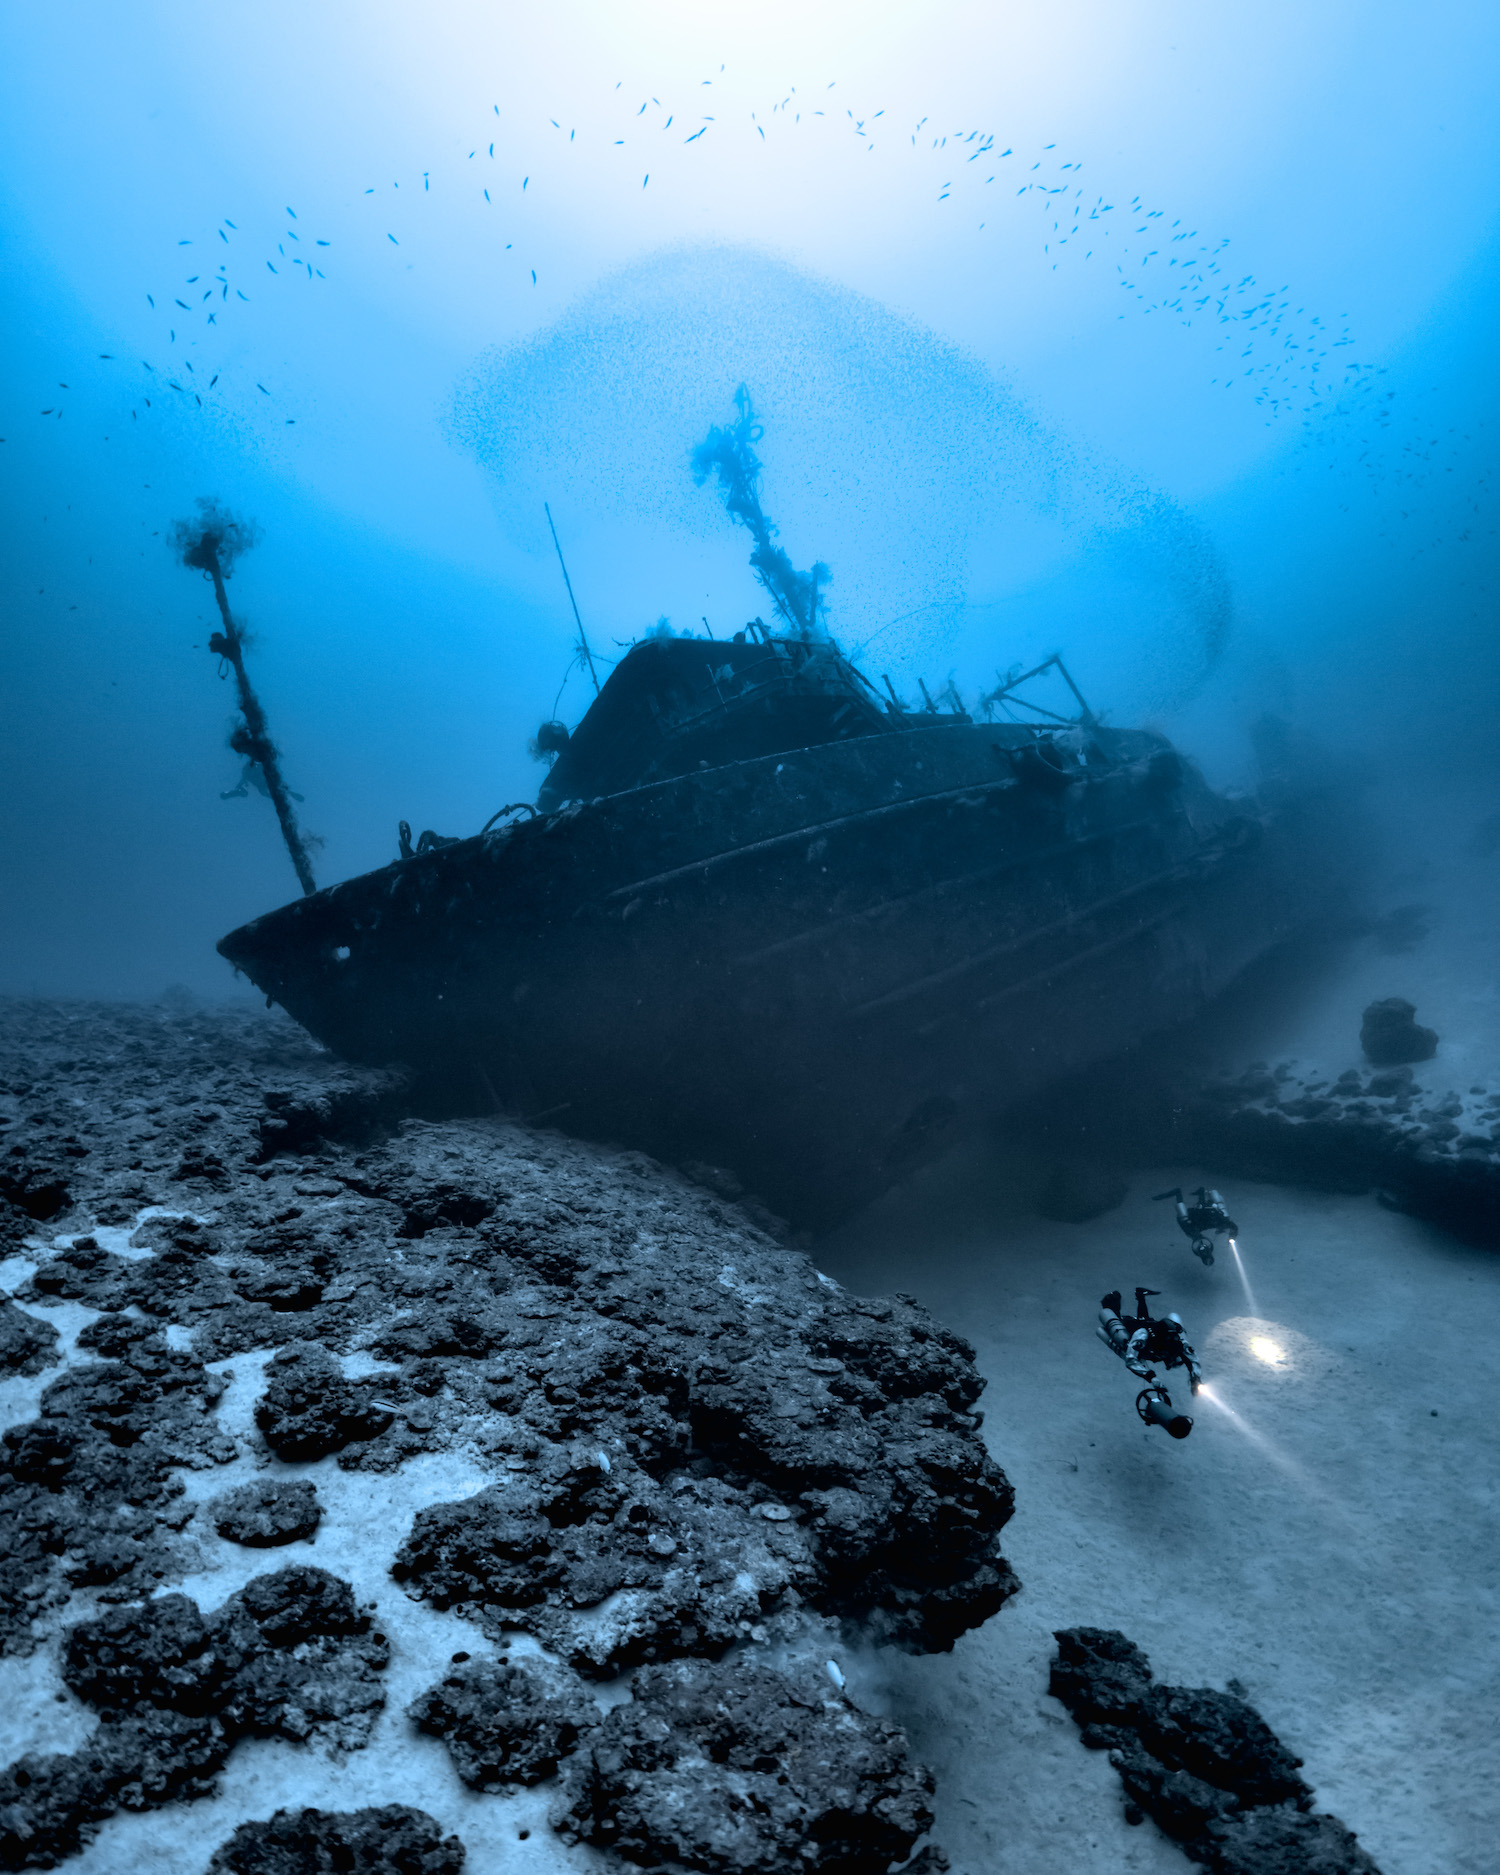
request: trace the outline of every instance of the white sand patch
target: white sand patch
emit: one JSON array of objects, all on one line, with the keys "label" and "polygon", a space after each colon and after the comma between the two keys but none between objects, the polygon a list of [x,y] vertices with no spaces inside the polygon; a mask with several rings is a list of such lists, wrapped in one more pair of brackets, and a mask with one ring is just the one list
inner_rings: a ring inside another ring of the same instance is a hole
[{"label": "white sand patch", "polygon": [[60,1678],[57,1649],[42,1648],[28,1658],[7,1658],[0,1662],[0,1763],[8,1764],[27,1752],[75,1752],[97,1728],[97,1716],[73,1695]]},{"label": "white sand patch", "polygon": [[[34,1376],[9,1377],[0,1381],[0,1431],[36,1418],[42,1393],[73,1360],[98,1358],[76,1348],[78,1333],[101,1312],[78,1301],[49,1301],[44,1304],[14,1302],[15,1306],[58,1329],[60,1360]],[[60,1234],[53,1239],[27,1238],[28,1254],[0,1259],[0,1293],[14,1301],[13,1292],[32,1277],[39,1266],[87,1235],[108,1252],[129,1260],[142,1260],[154,1254],[150,1248],[132,1247],[130,1239],[140,1226],[154,1217],[191,1217],[195,1214],[152,1206],[144,1208],[128,1226],[97,1226],[86,1231]],[[182,1349],[190,1344],[186,1331],[170,1327],[164,1329],[169,1345]]]},{"label": "white sand patch", "polygon": [[99,1312],[76,1302],[60,1302],[47,1305],[17,1302],[12,1299],[15,1307],[41,1321],[51,1324],[58,1332],[56,1351],[60,1358],[37,1374],[9,1376],[0,1381],[0,1431],[37,1418],[42,1393],[77,1359],[92,1360],[98,1357],[77,1349],[77,1339],[83,1328],[96,1319]]},{"label": "white sand patch", "polygon": [[458,1834],[467,1847],[466,1875],[619,1875],[619,1863],[585,1847],[565,1848],[545,1821],[555,1787],[549,1783],[507,1798],[470,1792],[453,1774],[442,1744],[413,1733],[390,1749],[377,1742],[337,1766],[296,1746],[256,1741],[239,1747],[222,1777],[219,1797],[135,1817],[117,1816],[105,1824],[92,1845],[63,1866],[77,1875],[112,1875],[149,1870],[152,1875],[202,1875],[212,1853],[242,1821],[268,1818],[278,1808],[356,1809],[392,1803],[409,1803],[433,1815],[445,1831]]},{"label": "white sand patch", "polygon": [[[210,1613],[258,1574],[309,1562],[349,1582],[391,1644],[391,1664],[382,1681],[387,1702],[368,1747],[339,1759],[318,1748],[254,1739],[235,1746],[214,1799],[140,1815],[116,1815],[68,1869],[91,1875],[150,1868],[156,1875],[200,1875],[213,1851],[241,1822],[300,1805],[342,1810],[401,1801],[426,1810],[466,1842],[472,1875],[542,1875],[612,1866],[590,1849],[564,1849],[545,1822],[557,1780],[511,1796],[474,1793],[459,1781],[441,1741],[422,1735],[406,1717],[407,1706],[444,1675],[458,1651],[481,1659],[493,1651],[476,1624],[410,1599],[390,1577],[390,1565],[419,1508],[472,1495],[494,1478],[472,1452],[437,1453],[410,1460],[393,1474],[342,1471],[334,1459],[290,1465],[273,1459],[253,1426],[253,1406],[263,1390],[267,1351],[213,1364],[228,1383],[218,1409],[219,1422],[241,1445],[232,1465],[181,1474],[189,1501],[198,1504],[253,1478],[306,1478],[316,1486],[324,1514],[314,1540],[267,1549],[250,1549],[220,1539],[203,1509],[190,1527],[202,1560],[193,1571],[161,1592],[183,1591]],[[73,1751],[94,1731],[95,1717],[60,1681],[55,1644],[28,1660],[0,1662],[0,1752],[7,1763],[25,1751]],[[629,1697],[628,1677],[597,1689],[602,1710]],[[93,1596],[79,1595],[68,1611],[69,1624],[97,1612]],[[515,1635],[508,1649],[515,1658],[542,1652],[528,1636]],[[375,1363],[353,1357],[350,1370],[377,1371]],[[80,1325],[95,1312],[79,1309]]]}]

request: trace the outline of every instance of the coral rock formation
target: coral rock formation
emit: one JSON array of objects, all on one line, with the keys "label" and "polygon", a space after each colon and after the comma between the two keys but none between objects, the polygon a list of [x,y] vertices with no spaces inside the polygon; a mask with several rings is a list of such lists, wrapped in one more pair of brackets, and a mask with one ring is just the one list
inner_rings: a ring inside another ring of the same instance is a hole
[{"label": "coral rock formation", "polygon": [[[489,1121],[393,1121],[391,1080],[342,1070],[277,1017],[21,1003],[3,1009],[12,1078],[0,1087],[0,1115],[15,1142],[0,1207],[8,1246],[27,1263],[0,1335],[20,1369],[57,1351],[47,1310],[94,1311],[35,1413],[0,1442],[0,1506],[12,1538],[0,1565],[0,1647],[59,1653],[65,1683],[102,1717],[87,1745],[7,1772],[4,1855],[21,1865],[66,1857],[109,1812],[204,1794],[237,1738],[250,1733],[359,1749],[381,1704],[385,1645],[338,1576],[302,1566],[258,1577],[210,1615],[170,1587],[218,1551],[328,1535],[337,1491],[277,1475],[287,1462],[359,1475],[361,1500],[402,1497],[381,1553],[358,1562],[404,1588],[420,1624],[466,1615],[501,1651],[523,1630],[546,1656],[455,1663],[401,1720],[441,1738],[462,1778],[485,1792],[563,1773],[559,1826],[576,1839],[707,1870],[795,1865],[882,1871],[926,1829],[928,1775],[908,1762],[900,1730],[857,1711],[822,1668],[835,1622],[907,1649],[947,1649],[1017,1589],[999,1546],[1013,1492],[982,1440],[973,1352],[910,1299],[847,1295],[719,1185],[690,1182],[644,1159]],[[216,1868],[456,1868],[460,1847],[417,1813],[289,1811],[236,1832]],[[182,1473],[234,1462],[234,1490],[185,1492]],[[411,1460],[448,1487],[402,1496]]]},{"label": "coral rock formation", "polygon": [[394,1804],[342,1814],[313,1809],[279,1810],[269,1820],[244,1823],[214,1854],[205,1875],[459,1875],[466,1859],[464,1846],[456,1835],[445,1835],[432,1817],[413,1807]]},{"label": "coral rock formation", "polygon": [[1361,1029],[1361,1043],[1366,1056],[1374,1065],[1386,1067],[1413,1063],[1429,1059],[1436,1053],[1438,1038],[1436,1031],[1415,1024],[1415,1005],[1398,996],[1372,1002],[1364,1011]]},{"label": "coral rock formation", "polygon": [[1218,1875],[1380,1875],[1374,1863],[1336,1816],[1312,1812],[1312,1791],[1298,1773],[1301,1761],[1290,1754],[1256,1711],[1235,1694],[1155,1684],[1146,1656],[1120,1632],[1086,1627],[1060,1631],[1049,1687],[1081,1726],[1084,1744],[1108,1751],[1127,1793],[1127,1817],[1137,1822],[1146,1813],[1194,1859]]},{"label": "coral rock formation", "polygon": [[58,1361],[58,1333],[54,1326],[33,1316],[6,1301],[0,1303],[0,1377],[35,1375]]},{"label": "coral rock formation", "polygon": [[228,1541],[252,1548],[276,1547],[314,1537],[321,1515],[314,1484],[307,1480],[266,1480],[241,1486],[214,1499],[209,1508],[217,1533]]},{"label": "coral rock formation", "polygon": [[7,1867],[52,1866],[86,1842],[99,1822],[119,1809],[142,1809],[209,1792],[237,1737],[279,1736],[301,1742],[317,1733],[349,1749],[362,1745],[385,1699],[378,1677],[388,1663],[388,1646],[354,1602],[348,1585],[318,1569],[294,1568],[257,1578],[215,1614],[205,1618],[190,1598],[174,1593],[73,1628],[63,1651],[63,1678],[73,1691],[100,1713],[103,1722],[79,1753],[25,1757],[0,1775],[0,1861]]},{"label": "coral rock formation", "polygon": [[814,1668],[794,1674],[744,1663],[719,1667],[685,1662],[643,1671],[633,1704],[615,1708],[568,1769],[556,1823],[564,1832],[648,1866],[671,1861],[714,1875],[778,1875],[785,1869],[875,1871],[904,1858],[931,1822],[931,1775],[911,1762],[900,1728],[857,1710]]},{"label": "coral rock formation", "polygon": [[560,1763],[577,1748],[581,1735],[600,1721],[599,1707],[570,1676],[560,1675],[540,1659],[524,1666],[503,1660],[464,1662],[411,1706],[409,1715],[422,1731],[443,1738],[460,1778],[477,1789],[494,1790],[509,1784],[530,1785],[555,1776]]}]

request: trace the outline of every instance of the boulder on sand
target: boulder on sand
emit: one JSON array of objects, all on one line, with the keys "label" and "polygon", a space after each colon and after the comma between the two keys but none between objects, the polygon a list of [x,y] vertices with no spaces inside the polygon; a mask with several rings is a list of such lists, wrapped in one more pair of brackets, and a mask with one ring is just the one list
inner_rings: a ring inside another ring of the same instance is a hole
[{"label": "boulder on sand", "polygon": [[1386,1066],[1410,1063],[1430,1059],[1436,1052],[1438,1041],[1437,1031],[1415,1024],[1415,1006],[1403,998],[1392,997],[1372,1002],[1364,1011],[1360,1040],[1367,1058],[1378,1065]]},{"label": "boulder on sand", "polygon": [[1068,1223],[1084,1223],[1119,1207],[1129,1193],[1128,1180],[1113,1166],[1092,1161],[1070,1160],[1058,1163],[1052,1170],[1036,1201],[1036,1210],[1043,1218]]}]

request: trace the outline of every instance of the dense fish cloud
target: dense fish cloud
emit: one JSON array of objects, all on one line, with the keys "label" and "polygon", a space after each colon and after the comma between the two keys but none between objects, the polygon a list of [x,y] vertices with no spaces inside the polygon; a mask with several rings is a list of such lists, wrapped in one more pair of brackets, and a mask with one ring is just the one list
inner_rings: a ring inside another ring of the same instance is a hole
[{"label": "dense fish cloud", "polygon": [[[674,248],[607,279],[540,334],[481,358],[454,395],[450,431],[494,476],[497,515],[522,547],[537,546],[543,497],[609,535],[612,588],[694,623],[688,571],[727,544],[717,505],[702,498],[686,471],[692,447],[745,381],[766,427],[766,474],[784,537],[835,569],[827,622],[872,663],[989,677],[993,666],[1084,638],[1090,666],[1133,712],[1177,707],[1197,691],[1225,647],[1233,614],[1227,575],[1210,535],[1166,495],[1055,432],[974,356],[866,298],[754,249],[720,246]],[[1108,610],[1115,626],[1102,643],[1091,609]]]}]

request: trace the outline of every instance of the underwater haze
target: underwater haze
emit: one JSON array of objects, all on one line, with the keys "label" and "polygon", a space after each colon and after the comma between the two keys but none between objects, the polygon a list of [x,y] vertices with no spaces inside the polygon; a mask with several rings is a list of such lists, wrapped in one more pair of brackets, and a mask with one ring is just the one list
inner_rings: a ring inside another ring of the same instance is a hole
[{"label": "underwater haze", "polygon": [[212,587],[173,555],[173,526],[210,497],[257,527],[228,588],[322,884],[394,859],[397,823],[467,835],[543,779],[526,745],[544,719],[575,723],[592,695],[543,506],[550,504],[590,644],[608,661],[657,623],[729,636],[767,606],[716,493],[693,482],[691,452],[747,385],[762,424],[763,499],[795,564],[828,563],[827,627],[873,682],[974,695],[1007,669],[1060,650],[1096,711],[1169,734],[1219,787],[1251,782],[1250,728],[1269,711],[1357,775],[1398,777],[1408,838],[1466,851],[1500,780],[1495,330],[1500,313],[1500,13],[1476,0],[1111,4],[697,5],[57,4],[0,14],[0,231],[6,338],[0,396],[5,842],[1,990],[48,995],[230,994],[218,937],[297,892],[269,801],[242,782]]}]

